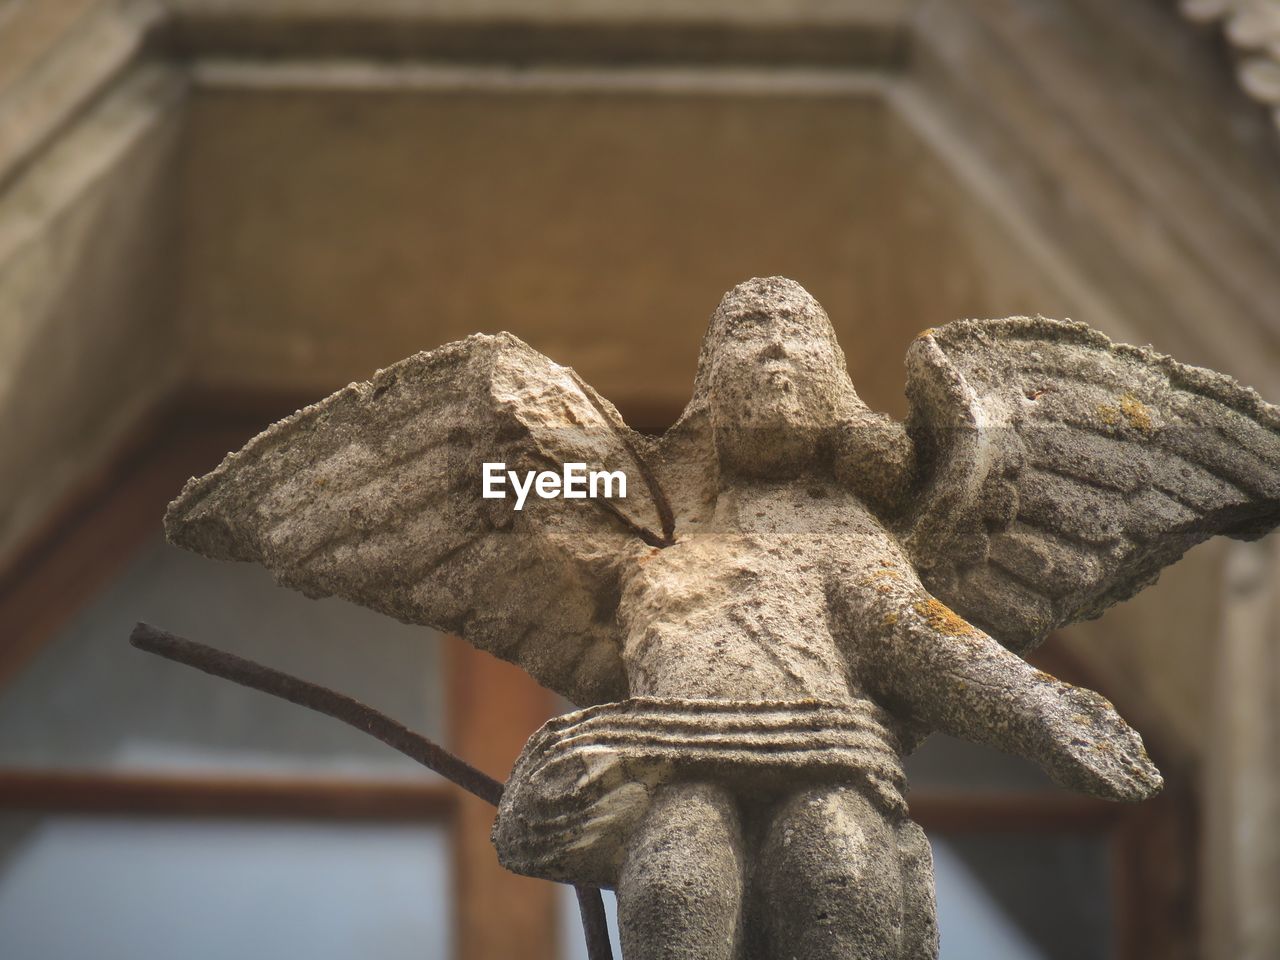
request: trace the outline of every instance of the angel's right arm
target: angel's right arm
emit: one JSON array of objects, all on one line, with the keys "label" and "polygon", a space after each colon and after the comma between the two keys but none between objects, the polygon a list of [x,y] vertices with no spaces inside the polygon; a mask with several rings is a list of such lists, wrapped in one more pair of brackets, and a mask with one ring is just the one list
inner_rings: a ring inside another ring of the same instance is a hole
[{"label": "angel's right arm", "polygon": [[917,469],[915,446],[903,424],[889,416],[869,411],[841,425],[834,438],[833,467],[836,478],[855,492],[864,503],[882,520],[891,521],[908,506],[910,493],[914,489]]},{"label": "angel's right arm", "polygon": [[1138,800],[1156,793],[1163,781],[1145,753],[1140,736],[1120,718],[1108,700],[1091,691],[1070,685],[1036,669],[929,595],[909,570],[882,566],[873,576],[862,578],[848,611],[849,627],[859,639],[859,672],[877,700],[916,729],[922,726],[1021,755],[1039,764],[1059,785],[1110,799]]}]

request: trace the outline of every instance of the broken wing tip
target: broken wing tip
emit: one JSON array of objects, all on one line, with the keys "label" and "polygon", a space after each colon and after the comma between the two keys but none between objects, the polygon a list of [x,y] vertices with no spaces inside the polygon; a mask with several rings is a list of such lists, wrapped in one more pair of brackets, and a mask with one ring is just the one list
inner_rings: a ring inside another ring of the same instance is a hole
[{"label": "broken wing tip", "polygon": [[209,474],[189,479],[180,494],[168,505],[163,520],[163,529],[168,543],[213,559],[247,561],[259,559],[259,551],[253,548],[248,538],[218,504],[217,496],[222,478],[220,469]]}]

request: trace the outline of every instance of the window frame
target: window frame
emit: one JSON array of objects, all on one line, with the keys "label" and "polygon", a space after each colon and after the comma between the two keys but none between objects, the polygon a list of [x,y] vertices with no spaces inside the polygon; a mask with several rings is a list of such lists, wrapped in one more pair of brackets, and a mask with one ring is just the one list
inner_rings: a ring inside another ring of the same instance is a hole
[{"label": "window frame", "polygon": [[[398,821],[440,823],[451,835],[454,896],[452,941],[459,960],[514,956],[545,960],[559,958],[559,936],[580,936],[577,930],[560,931],[555,885],[512,875],[499,866],[489,838],[493,807],[451,786],[377,778],[249,775],[182,775],[0,768],[0,810],[59,813]],[[15,676],[81,605],[102,588],[157,529],[165,506],[190,476],[202,474],[268,424],[305,404],[310,398],[235,391],[179,393],[155,410],[118,444],[113,455],[72,491],[0,571],[0,622],[8,626],[0,654],[0,688]],[[1148,746],[1167,774],[1163,795],[1134,807],[1051,793],[913,791],[908,798],[913,817],[927,830],[946,833],[1095,832],[1105,835],[1111,850],[1115,957],[1125,960],[1154,955],[1174,958],[1194,956],[1196,948],[1196,860],[1200,818],[1190,772],[1171,762],[1157,739]],[[557,700],[517,669],[449,637],[445,649],[446,722],[450,748],[495,777],[504,778],[528,735],[557,710]],[[1070,682],[1092,687],[1124,704],[1066,651],[1052,643],[1034,658],[1036,665]],[[674,420],[679,411],[656,408],[643,410],[644,425],[658,431]]]}]

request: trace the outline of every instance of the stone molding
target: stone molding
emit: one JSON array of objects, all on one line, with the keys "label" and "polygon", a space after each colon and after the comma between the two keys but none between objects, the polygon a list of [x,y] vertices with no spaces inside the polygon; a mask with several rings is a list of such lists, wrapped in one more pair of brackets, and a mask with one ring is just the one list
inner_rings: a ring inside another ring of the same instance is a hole
[{"label": "stone molding", "polygon": [[[109,89],[144,52],[149,36],[165,22],[166,10],[157,0],[114,0],[99,2],[82,2],[21,5],[12,16],[0,22],[0,64],[7,63],[9,69],[0,68],[0,189],[9,183],[22,167]],[[36,18],[39,13],[62,13],[61,17]]]},{"label": "stone molding", "polygon": [[1246,93],[1269,109],[1273,122],[1280,133],[1280,3],[1275,0],[1181,0],[1180,9],[1187,18],[1198,23],[1220,25],[1224,37],[1233,50],[1238,81]]}]

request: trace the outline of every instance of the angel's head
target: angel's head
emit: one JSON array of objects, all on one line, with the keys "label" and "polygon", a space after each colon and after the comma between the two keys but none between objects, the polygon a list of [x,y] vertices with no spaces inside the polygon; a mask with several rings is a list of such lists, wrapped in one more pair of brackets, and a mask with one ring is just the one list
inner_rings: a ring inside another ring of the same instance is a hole
[{"label": "angel's head", "polygon": [[751,279],[727,292],[713,315],[703,342],[695,386],[695,402],[702,401],[709,414],[721,465],[730,471],[760,476],[784,476],[806,471],[820,458],[828,433],[862,406],[847,375],[843,353],[825,311],[798,283],[781,277]]}]

